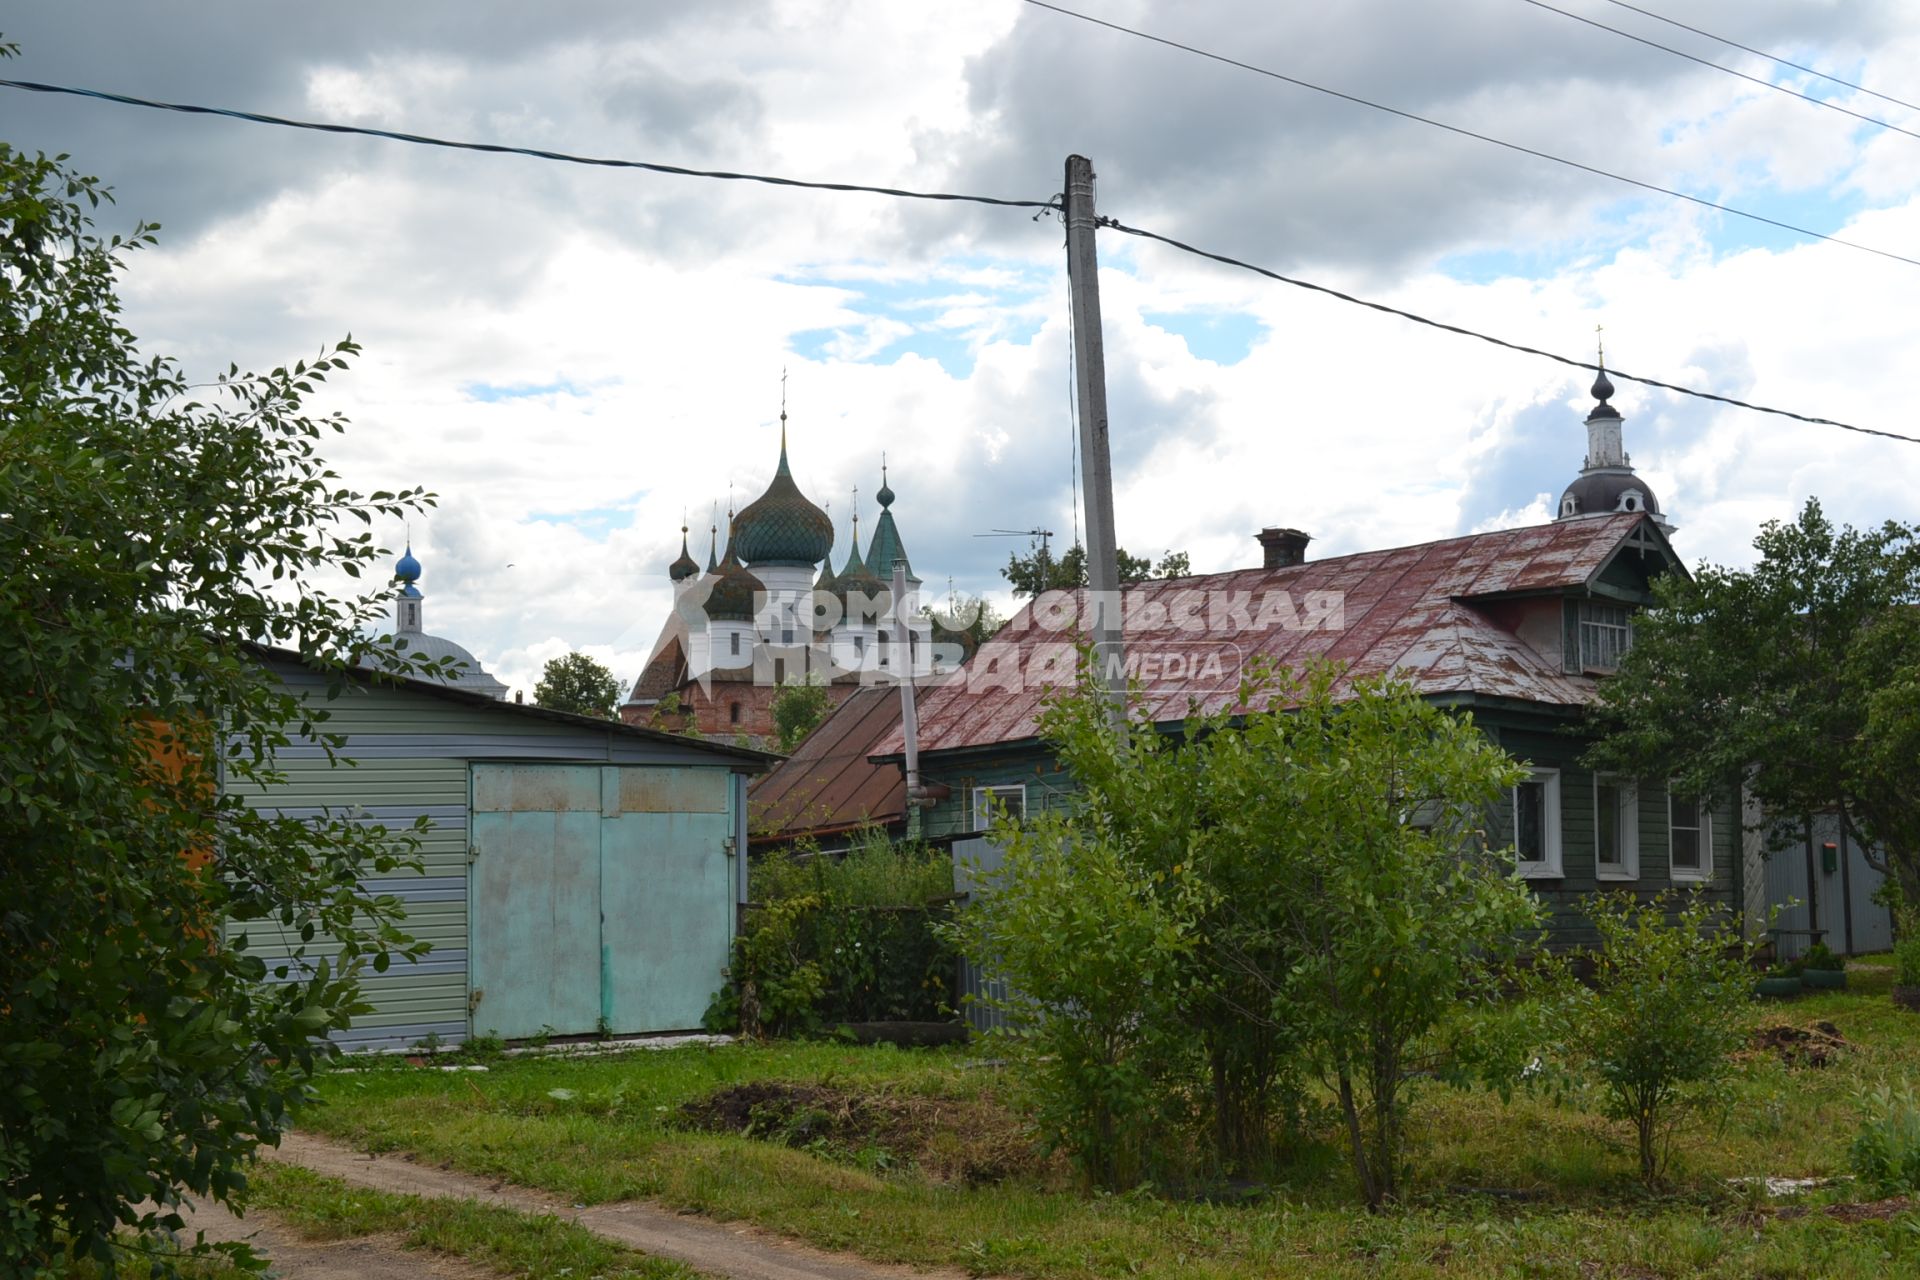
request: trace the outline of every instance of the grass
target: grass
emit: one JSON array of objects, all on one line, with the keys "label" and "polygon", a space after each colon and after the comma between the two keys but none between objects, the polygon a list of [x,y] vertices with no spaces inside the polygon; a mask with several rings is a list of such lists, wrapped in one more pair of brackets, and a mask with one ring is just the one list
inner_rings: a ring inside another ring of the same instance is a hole
[{"label": "grass", "polygon": [[[624,1248],[556,1216],[524,1213],[502,1206],[388,1193],[357,1186],[295,1166],[262,1162],[249,1175],[248,1207],[269,1212],[298,1236],[310,1241],[343,1241],[379,1235],[396,1239],[401,1245],[457,1257],[509,1276],[576,1276],[607,1280],[697,1280],[698,1273],[682,1265]],[[180,1262],[181,1280],[236,1280],[251,1275],[217,1257]],[[60,1280],[97,1280],[103,1274],[89,1262],[58,1273]],[[144,1273],[130,1260],[123,1264],[122,1274]]]},{"label": "grass", "polygon": [[767,1079],[970,1099],[1009,1094],[1013,1083],[970,1051],[922,1051],[815,1044],[698,1048],[597,1058],[496,1060],[486,1074],[383,1070],[329,1077],[305,1127],[375,1150],[411,1150],[431,1159],[593,1203],[640,1197],[721,1219],[743,1219],[814,1243],[880,1260],[1022,1276],[1607,1277],[1877,1277],[1920,1268],[1920,1212],[1853,1223],[1820,1211],[1825,1200],[1852,1198],[1845,1186],[1811,1197],[1811,1212],[1778,1212],[1726,1180],[1743,1175],[1826,1177],[1844,1174],[1862,1088],[1920,1074],[1920,1020],[1890,1006],[1888,970],[1854,970],[1855,989],[1754,1008],[1755,1025],[1833,1020],[1853,1046],[1825,1070],[1793,1069],[1759,1056],[1742,1064],[1734,1105],[1718,1123],[1685,1131],[1676,1152],[1670,1193],[1653,1197],[1638,1187],[1630,1135],[1589,1115],[1522,1094],[1512,1101],[1427,1087],[1415,1099],[1408,1202],[1378,1218],[1361,1213],[1332,1135],[1252,1202],[1229,1204],[1174,1200],[1143,1193],[1088,1197],[1054,1175],[973,1187],[932,1179],[906,1159],[887,1163],[679,1127],[678,1108],[725,1085]]},{"label": "grass", "polygon": [[270,1211],[306,1239],[341,1240],[380,1234],[395,1235],[407,1246],[457,1256],[509,1275],[542,1276],[570,1275],[615,1280],[690,1280],[698,1274],[682,1265],[622,1248],[556,1216],[521,1213],[507,1207],[379,1192],[284,1164],[260,1164],[250,1180],[251,1205]]}]

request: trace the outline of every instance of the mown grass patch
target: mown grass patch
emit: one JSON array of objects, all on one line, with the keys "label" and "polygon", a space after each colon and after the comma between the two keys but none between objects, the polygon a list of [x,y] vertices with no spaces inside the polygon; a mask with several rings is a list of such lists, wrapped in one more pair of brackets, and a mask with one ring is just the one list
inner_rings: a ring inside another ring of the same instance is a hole
[{"label": "mown grass patch", "polygon": [[1332,1131],[1243,1197],[1181,1198],[1148,1192],[1090,1197],[1041,1170],[972,1186],[907,1158],[860,1162],[857,1148],[792,1144],[773,1125],[763,1138],[687,1129],[681,1108],[743,1084],[777,1080],[846,1098],[915,1097],[1001,1107],[1019,1092],[1013,1069],[988,1062],[991,1047],[920,1051],[820,1043],[704,1047],[583,1059],[497,1059],[484,1074],[389,1069],[327,1078],[322,1090],[330,1105],[307,1113],[305,1126],[370,1149],[401,1150],[591,1203],[639,1197],[723,1219],[742,1219],[828,1247],[882,1260],[1024,1276],[1635,1277],[1871,1277],[1920,1272],[1920,1212],[1893,1202],[1877,1214],[1828,1208],[1872,1199],[1843,1182],[1812,1193],[1801,1207],[1728,1180],[1754,1176],[1837,1178],[1845,1175],[1864,1088],[1920,1074],[1920,1019],[1892,1007],[1875,971],[1855,969],[1855,989],[1753,1008],[1754,1027],[1835,1025],[1847,1045],[1820,1067],[1792,1065],[1772,1051],[1743,1054],[1732,1107],[1682,1136],[1666,1194],[1640,1188],[1631,1134],[1588,1113],[1522,1093],[1510,1101],[1423,1085],[1413,1110],[1410,1193],[1399,1209],[1372,1218],[1356,1208],[1354,1186]]}]

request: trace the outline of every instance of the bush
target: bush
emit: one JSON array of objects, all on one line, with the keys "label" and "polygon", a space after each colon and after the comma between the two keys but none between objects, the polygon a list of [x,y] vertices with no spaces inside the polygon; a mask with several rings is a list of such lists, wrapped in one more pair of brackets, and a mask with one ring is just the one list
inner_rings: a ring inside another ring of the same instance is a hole
[{"label": "bush", "polygon": [[1913,912],[1902,917],[1900,923],[1899,936],[1893,948],[1893,956],[1895,972],[1895,985],[1903,987],[1920,987],[1920,920]]},{"label": "bush", "polygon": [[1041,1130],[1050,1147],[1065,1149],[1090,1183],[1120,1190],[1174,1172],[1185,1162],[1177,1140],[1183,1087],[1191,1077],[1195,1051],[1185,1021],[1184,961],[1192,949],[1205,890],[1196,876],[1141,875],[1137,855],[1109,830],[1081,831],[1057,814],[995,830],[1005,844],[1003,866],[986,878],[992,888],[955,922],[954,935],[964,950],[1006,984],[1007,994],[993,1001],[1013,1023],[1003,1037],[1011,1052],[1025,1059]]},{"label": "bush", "polygon": [[1890,1196],[1920,1192],[1920,1103],[1910,1083],[1903,1083],[1896,1089],[1884,1086],[1861,1095],[1866,1118],[1849,1151],[1850,1165],[1856,1177],[1876,1194]]},{"label": "bush", "polygon": [[1409,1079],[1439,1072],[1460,1079],[1471,1056],[1485,1079],[1524,1058],[1489,1054],[1472,1041],[1487,1022],[1452,1015],[1492,987],[1487,974],[1538,914],[1507,853],[1486,849],[1486,812],[1522,772],[1468,720],[1437,708],[1392,679],[1345,680],[1340,668],[1325,663],[1296,681],[1258,673],[1241,691],[1242,723],[1197,716],[1176,737],[1145,721],[1116,726],[1104,688],[1084,675],[1077,695],[1053,700],[1041,726],[1080,787],[1076,811],[995,830],[1006,860],[960,925],[964,949],[1009,986],[1010,1041],[1037,1054],[1044,1116],[1095,1182],[1120,1186],[1169,1172],[1211,1125],[1215,1160],[1224,1169],[1257,1174],[1274,1122],[1299,1105],[1297,1083],[1313,1071],[1336,1091],[1358,1185],[1371,1208],[1397,1199]]},{"label": "bush", "polygon": [[709,1027],[765,1036],[805,1034],[852,1022],[941,1020],[952,1016],[958,956],[936,930],[951,909],[952,874],[948,854],[925,846],[894,846],[877,833],[863,837],[843,859],[805,851],[770,854],[751,870],[753,903],[734,946],[725,987],[715,996],[705,1018]]},{"label": "bush", "polygon": [[1844,971],[1846,967],[1846,957],[1835,954],[1823,943],[1815,943],[1796,961],[1796,967],[1801,970],[1830,971]]},{"label": "bush", "polygon": [[[260,375],[227,369],[193,384],[172,360],[143,353],[121,322],[116,282],[127,255],[154,242],[148,227],[103,239],[87,214],[106,194],[95,181],[0,142],[0,1275],[33,1274],[56,1253],[90,1257],[107,1272],[137,1237],[182,1227],[182,1202],[239,1200],[258,1144],[276,1142],[311,1093],[328,1035],[365,1011],[358,979],[426,949],[403,934],[401,899],[362,886],[418,869],[418,825],[394,831],[335,812],[254,808],[244,797],[282,784],[288,755],[332,764],[346,742],[326,721],[358,663],[444,676],[452,663],[405,657],[374,635],[391,599],[384,559],[366,526],[392,526],[424,504],[419,492],[357,494],[326,466],[322,453],[345,422],[307,404],[358,349],[351,343]],[[310,699],[280,684],[244,640],[294,647],[319,678]]]},{"label": "bush", "polygon": [[1558,974],[1553,1023],[1574,1067],[1598,1087],[1602,1113],[1635,1127],[1642,1180],[1657,1183],[1670,1155],[1672,1134],[1689,1114],[1723,1101],[1733,1068],[1730,1055],[1746,1041],[1750,984],[1749,952],[1723,911],[1700,894],[1681,901],[1668,891],[1643,902],[1626,892],[1590,896],[1584,905],[1601,939],[1590,986],[1575,981],[1565,967]]}]

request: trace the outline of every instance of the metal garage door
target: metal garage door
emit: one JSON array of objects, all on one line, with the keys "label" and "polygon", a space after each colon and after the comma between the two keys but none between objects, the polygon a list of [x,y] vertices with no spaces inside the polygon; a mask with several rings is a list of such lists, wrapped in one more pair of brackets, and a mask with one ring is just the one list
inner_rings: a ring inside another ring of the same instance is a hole
[{"label": "metal garage door", "polygon": [[695,1028],[721,981],[734,917],[727,771],[692,767],[475,764],[472,769],[469,993],[472,1031],[513,1039],[546,1034],[627,1034]]}]

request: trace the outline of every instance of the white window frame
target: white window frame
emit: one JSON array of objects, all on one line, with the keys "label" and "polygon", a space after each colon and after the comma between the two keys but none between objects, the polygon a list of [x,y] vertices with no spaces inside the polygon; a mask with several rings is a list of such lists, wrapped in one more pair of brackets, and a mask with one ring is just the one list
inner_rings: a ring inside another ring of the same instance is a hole
[{"label": "white window frame", "polygon": [[[1618,669],[1620,659],[1631,650],[1633,642],[1633,618],[1631,609],[1603,601],[1579,600],[1577,637],[1579,662],[1582,670],[1614,671]],[[1614,636],[1611,662],[1596,660],[1602,647],[1600,642],[1602,635]]]},{"label": "white window frame", "polygon": [[[1634,780],[1616,775],[1597,773],[1593,775],[1593,825],[1595,845],[1595,873],[1597,879],[1605,881],[1631,881],[1639,878],[1639,813],[1637,784]],[[1611,864],[1603,862],[1600,841],[1601,787],[1609,785],[1616,788],[1617,804],[1616,822],[1621,841],[1620,860]]]},{"label": "white window frame", "polygon": [[[1713,872],[1712,814],[1709,801],[1703,797],[1677,797],[1669,782],[1668,799],[1669,874],[1674,881],[1705,882],[1711,880]],[[1675,861],[1673,835],[1675,828],[1673,817],[1673,803],[1676,798],[1689,798],[1696,805],[1698,825],[1684,829],[1696,831],[1698,835],[1700,859],[1699,867],[1682,867]]]},{"label": "white window frame", "polygon": [[[993,818],[992,799],[998,799],[1018,820],[1026,816],[1026,785],[1022,783],[973,787],[972,792],[972,830],[977,833],[987,832],[991,829]],[[1009,797],[1018,797],[1016,803]]]},{"label": "white window frame", "polygon": [[1561,818],[1561,774],[1558,768],[1534,768],[1527,782],[1542,784],[1542,819],[1543,859],[1531,861],[1520,858],[1518,845],[1520,833],[1519,785],[1510,791],[1510,798],[1517,871],[1523,878],[1554,879],[1563,877]]}]

